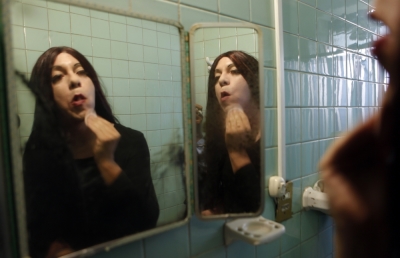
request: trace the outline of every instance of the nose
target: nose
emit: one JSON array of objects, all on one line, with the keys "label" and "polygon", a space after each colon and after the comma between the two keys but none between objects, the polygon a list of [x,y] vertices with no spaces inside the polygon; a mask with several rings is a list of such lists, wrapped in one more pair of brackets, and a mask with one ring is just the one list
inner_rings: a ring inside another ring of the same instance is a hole
[{"label": "nose", "polygon": [[75,89],[73,88],[81,87],[81,84],[79,76],[75,75],[77,74],[72,74],[74,75],[71,75],[70,80],[70,89]]},{"label": "nose", "polygon": [[228,76],[224,73],[223,72],[220,76],[219,81],[218,81],[220,86],[222,87],[228,85],[229,85],[229,80]]}]

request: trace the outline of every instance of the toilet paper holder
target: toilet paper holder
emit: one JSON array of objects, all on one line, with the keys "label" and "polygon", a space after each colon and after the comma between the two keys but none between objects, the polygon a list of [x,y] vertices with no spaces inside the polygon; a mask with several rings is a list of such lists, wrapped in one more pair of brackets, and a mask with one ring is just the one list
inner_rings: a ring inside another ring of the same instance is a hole
[{"label": "toilet paper holder", "polygon": [[324,187],[323,180],[318,180],[314,185],[313,187],[308,187],[304,190],[302,198],[302,204],[304,209],[307,210],[317,210],[326,214],[330,215],[330,209],[327,195],[324,191]]}]

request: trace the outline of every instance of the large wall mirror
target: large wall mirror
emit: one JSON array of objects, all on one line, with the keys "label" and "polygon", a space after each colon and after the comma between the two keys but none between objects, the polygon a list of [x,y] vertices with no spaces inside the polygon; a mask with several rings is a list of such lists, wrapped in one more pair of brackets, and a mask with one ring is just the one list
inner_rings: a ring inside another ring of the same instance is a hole
[{"label": "large wall mirror", "polygon": [[190,31],[190,45],[193,118],[193,154],[195,158],[195,181],[196,215],[203,219],[252,216],[259,215],[263,209],[264,176],[263,153],[264,140],[263,133],[264,129],[263,114],[263,90],[262,86],[263,70],[261,31],[256,26],[238,23],[203,23],[194,25]]},{"label": "large wall mirror", "polygon": [[187,181],[188,145],[185,141],[187,127],[183,123],[186,90],[184,65],[183,28],[178,22],[142,16],[122,10],[109,10],[79,1],[13,0],[9,6],[10,20],[7,29],[11,28],[8,45],[14,65],[8,76],[14,80],[9,82],[10,108],[10,126],[12,133],[15,191],[20,241],[20,252],[23,257],[57,257],[63,255],[74,257],[90,254],[148,236],[186,223],[189,215]]}]

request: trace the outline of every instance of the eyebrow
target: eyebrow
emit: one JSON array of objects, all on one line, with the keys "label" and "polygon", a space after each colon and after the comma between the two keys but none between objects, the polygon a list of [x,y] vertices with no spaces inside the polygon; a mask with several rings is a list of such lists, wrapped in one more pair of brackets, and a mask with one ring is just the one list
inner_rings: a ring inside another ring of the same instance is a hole
[{"label": "eyebrow", "polygon": [[[226,68],[226,69],[230,69],[231,68],[236,66],[234,65],[236,64],[233,63],[229,64]],[[215,73],[221,73],[221,70],[217,69],[215,69]]]},{"label": "eyebrow", "polygon": [[[52,67],[52,70],[56,70],[65,71],[65,68],[62,66],[56,65]],[[77,63],[76,63],[73,65],[73,69],[75,69],[79,67],[83,67],[82,66],[79,62]]]}]

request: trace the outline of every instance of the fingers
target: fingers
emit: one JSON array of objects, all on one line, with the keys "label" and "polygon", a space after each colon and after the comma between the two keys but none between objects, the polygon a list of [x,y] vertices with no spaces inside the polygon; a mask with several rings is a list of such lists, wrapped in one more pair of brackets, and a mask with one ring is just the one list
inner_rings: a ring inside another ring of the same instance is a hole
[{"label": "fingers", "polygon": [[242,111],[244,110],[236,109],[232,109],[227,113],[226,122],[226,132],[238,132],[236,133],[244,132],[248,133],[251,129],[250,124],[248,118],[244,112]]},{"label": "fingers", "polygon": [[104,140],[116,138],[120,137],[119,136],[119,132],[115,129],[113,124],[106,120],[98,116],[89,116],[87,120],[87,125],[99,139]]}]

